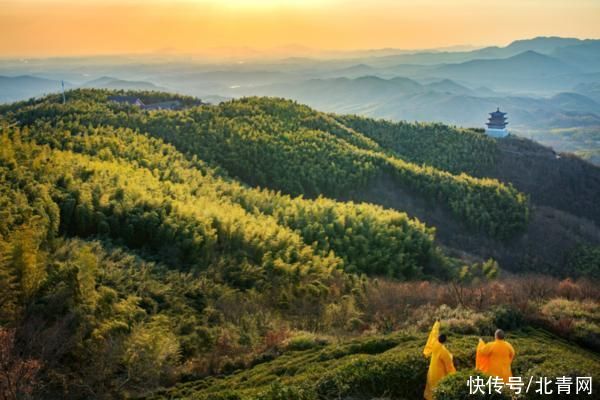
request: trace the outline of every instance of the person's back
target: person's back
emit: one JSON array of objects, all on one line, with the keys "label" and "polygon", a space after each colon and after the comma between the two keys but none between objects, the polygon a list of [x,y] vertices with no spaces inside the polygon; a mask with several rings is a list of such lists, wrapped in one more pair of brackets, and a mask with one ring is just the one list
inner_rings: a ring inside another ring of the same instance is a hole
[{"label": "person's back", "polygon": [[437,385],[441,379],[447,375],[456,371],[453,363],[453,359],[452,355],[443,344],[447,340],[445,335],[439,335],[439,341],[433,345],[427,377],[427,382],[424,397],[425,399],[430,400],[433,398],[433,390]]},{"label": "person's back", "polygon": [[480,354],[488,360],[481,364],[486,365],[482,369],[484,372],[491,376],[497,376],[502,378],[504,382],[508,382],[508,378],[512,376],[511,365],[515,355],[515,351],[511,344],[504,340],[504,332],[498,329],[495,336],[495,341],[479,347],[478,352]]}]

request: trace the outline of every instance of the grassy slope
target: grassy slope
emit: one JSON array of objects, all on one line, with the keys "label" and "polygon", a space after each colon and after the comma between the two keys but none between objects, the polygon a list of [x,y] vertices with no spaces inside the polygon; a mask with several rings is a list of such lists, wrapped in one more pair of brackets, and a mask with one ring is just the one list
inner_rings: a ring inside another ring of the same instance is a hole
[{"label": "grassy slope", "polygon": [[[309,390],[315,389],[324,398],[334,398],[338,395],[382,396],[386,394],[398,399],[409,398],[416,393],[421,393],[424,387],[427,364],[420,354],[427,335],[423,333],[415,334],[396,333],[387,336],[367,337],[341,343],[315,347],[300,351],[287,351],[275,359],[225,377],[189,382],[156,394],[152,399],[197,398],[201,399],[231,391],[243,398],[252,398],[269,390],[271,385],[276,382]],[[517,351],[517,356],[513,365],[514,376],[547,376],[552,377],[558,375],[585,376],[600,372],[600,356],[555,337],[543,331],[528,329],[509,333],[509,339]],[[470,369],[474,367],[475,348],[478,337],[471,335],[450,334],[448,347],[454,355],[457,370]],[[394,381],[404,375],[406,387]],[[410,386],[410,380],[421,383],[418,387]]]}]

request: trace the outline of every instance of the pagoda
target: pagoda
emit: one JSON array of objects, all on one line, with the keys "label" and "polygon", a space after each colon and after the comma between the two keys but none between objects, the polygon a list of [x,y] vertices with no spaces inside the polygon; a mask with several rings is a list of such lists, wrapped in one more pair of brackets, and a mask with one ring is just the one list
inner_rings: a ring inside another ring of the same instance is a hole
[{"label": "pagoda", "polygon": [[489,121],[486,123],[487,127],[486,132],[489,136],[496,137],[504,137],[508,135],[508,130],[507,132],[506,126],[508,123],[506,117],[506,113],[503,112],[501,112],[499,108],[494,112],[490,113]]}]

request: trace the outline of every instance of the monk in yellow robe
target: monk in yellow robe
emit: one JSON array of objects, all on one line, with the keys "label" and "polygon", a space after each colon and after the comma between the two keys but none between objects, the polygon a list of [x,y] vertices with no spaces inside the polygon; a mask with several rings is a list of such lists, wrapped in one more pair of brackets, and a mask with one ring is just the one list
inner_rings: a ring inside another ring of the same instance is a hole
[{"label": "monk in yellow robe", "polygon": [[512,375],[511,366],[513,360],[515,356],[515,351],[511,344],[504,340],[505,336],[504,332],[499,329],[495,333],[495,341],[485,344],[481,338],[477,347],[476,358],[476,368],[490,376],[499,376],[506,384]]},{"label": "monk in yellow robe", "polygon": [[425,399],[429,400],[433,400],[433,391],[441,379],[447,375],[455,372],[456,370],[453,364],[453,355],[448,351],[444,345],[447,336],[439,333],[440,322],[438,320],[434,325],[430,334],[426,345],[423,351],[424,356],[431,358],[427,376],[427,381],[424,396]]}]

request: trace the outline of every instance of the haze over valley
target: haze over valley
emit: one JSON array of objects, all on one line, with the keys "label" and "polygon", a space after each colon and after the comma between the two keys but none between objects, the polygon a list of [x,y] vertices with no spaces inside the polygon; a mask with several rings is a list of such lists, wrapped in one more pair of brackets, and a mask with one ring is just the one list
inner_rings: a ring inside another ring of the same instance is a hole
[{"label": "haze over valley", "polygon": [[284,58],[268,57],[246,50],[244,58],[224,57],[208,60],[199,57],[175,55],[159,55],[106,56],[42,59],[7,59],[0,62],[0,102],[21,100],[59,91],[63,80],[66,89],[81,87],[170,91],[199,97],[206,102],[215,103],[229,99],[255,95],[274,96],[293,99],[324,111],[355,114],[392,120],[440,122],[467,127],[483,127],[488,113],[499,107],[508,113],[510,133],[529,138],[533,138],[560,151],[574,152],[594,162],[599,162],[600,136],[600,41],[553,37],[540,37],[515,41],[504,47],[494,46],[465,51],[457,50],[402,51],[392,49],[356,52],[312,52],[300,47],[287,47]]}]

